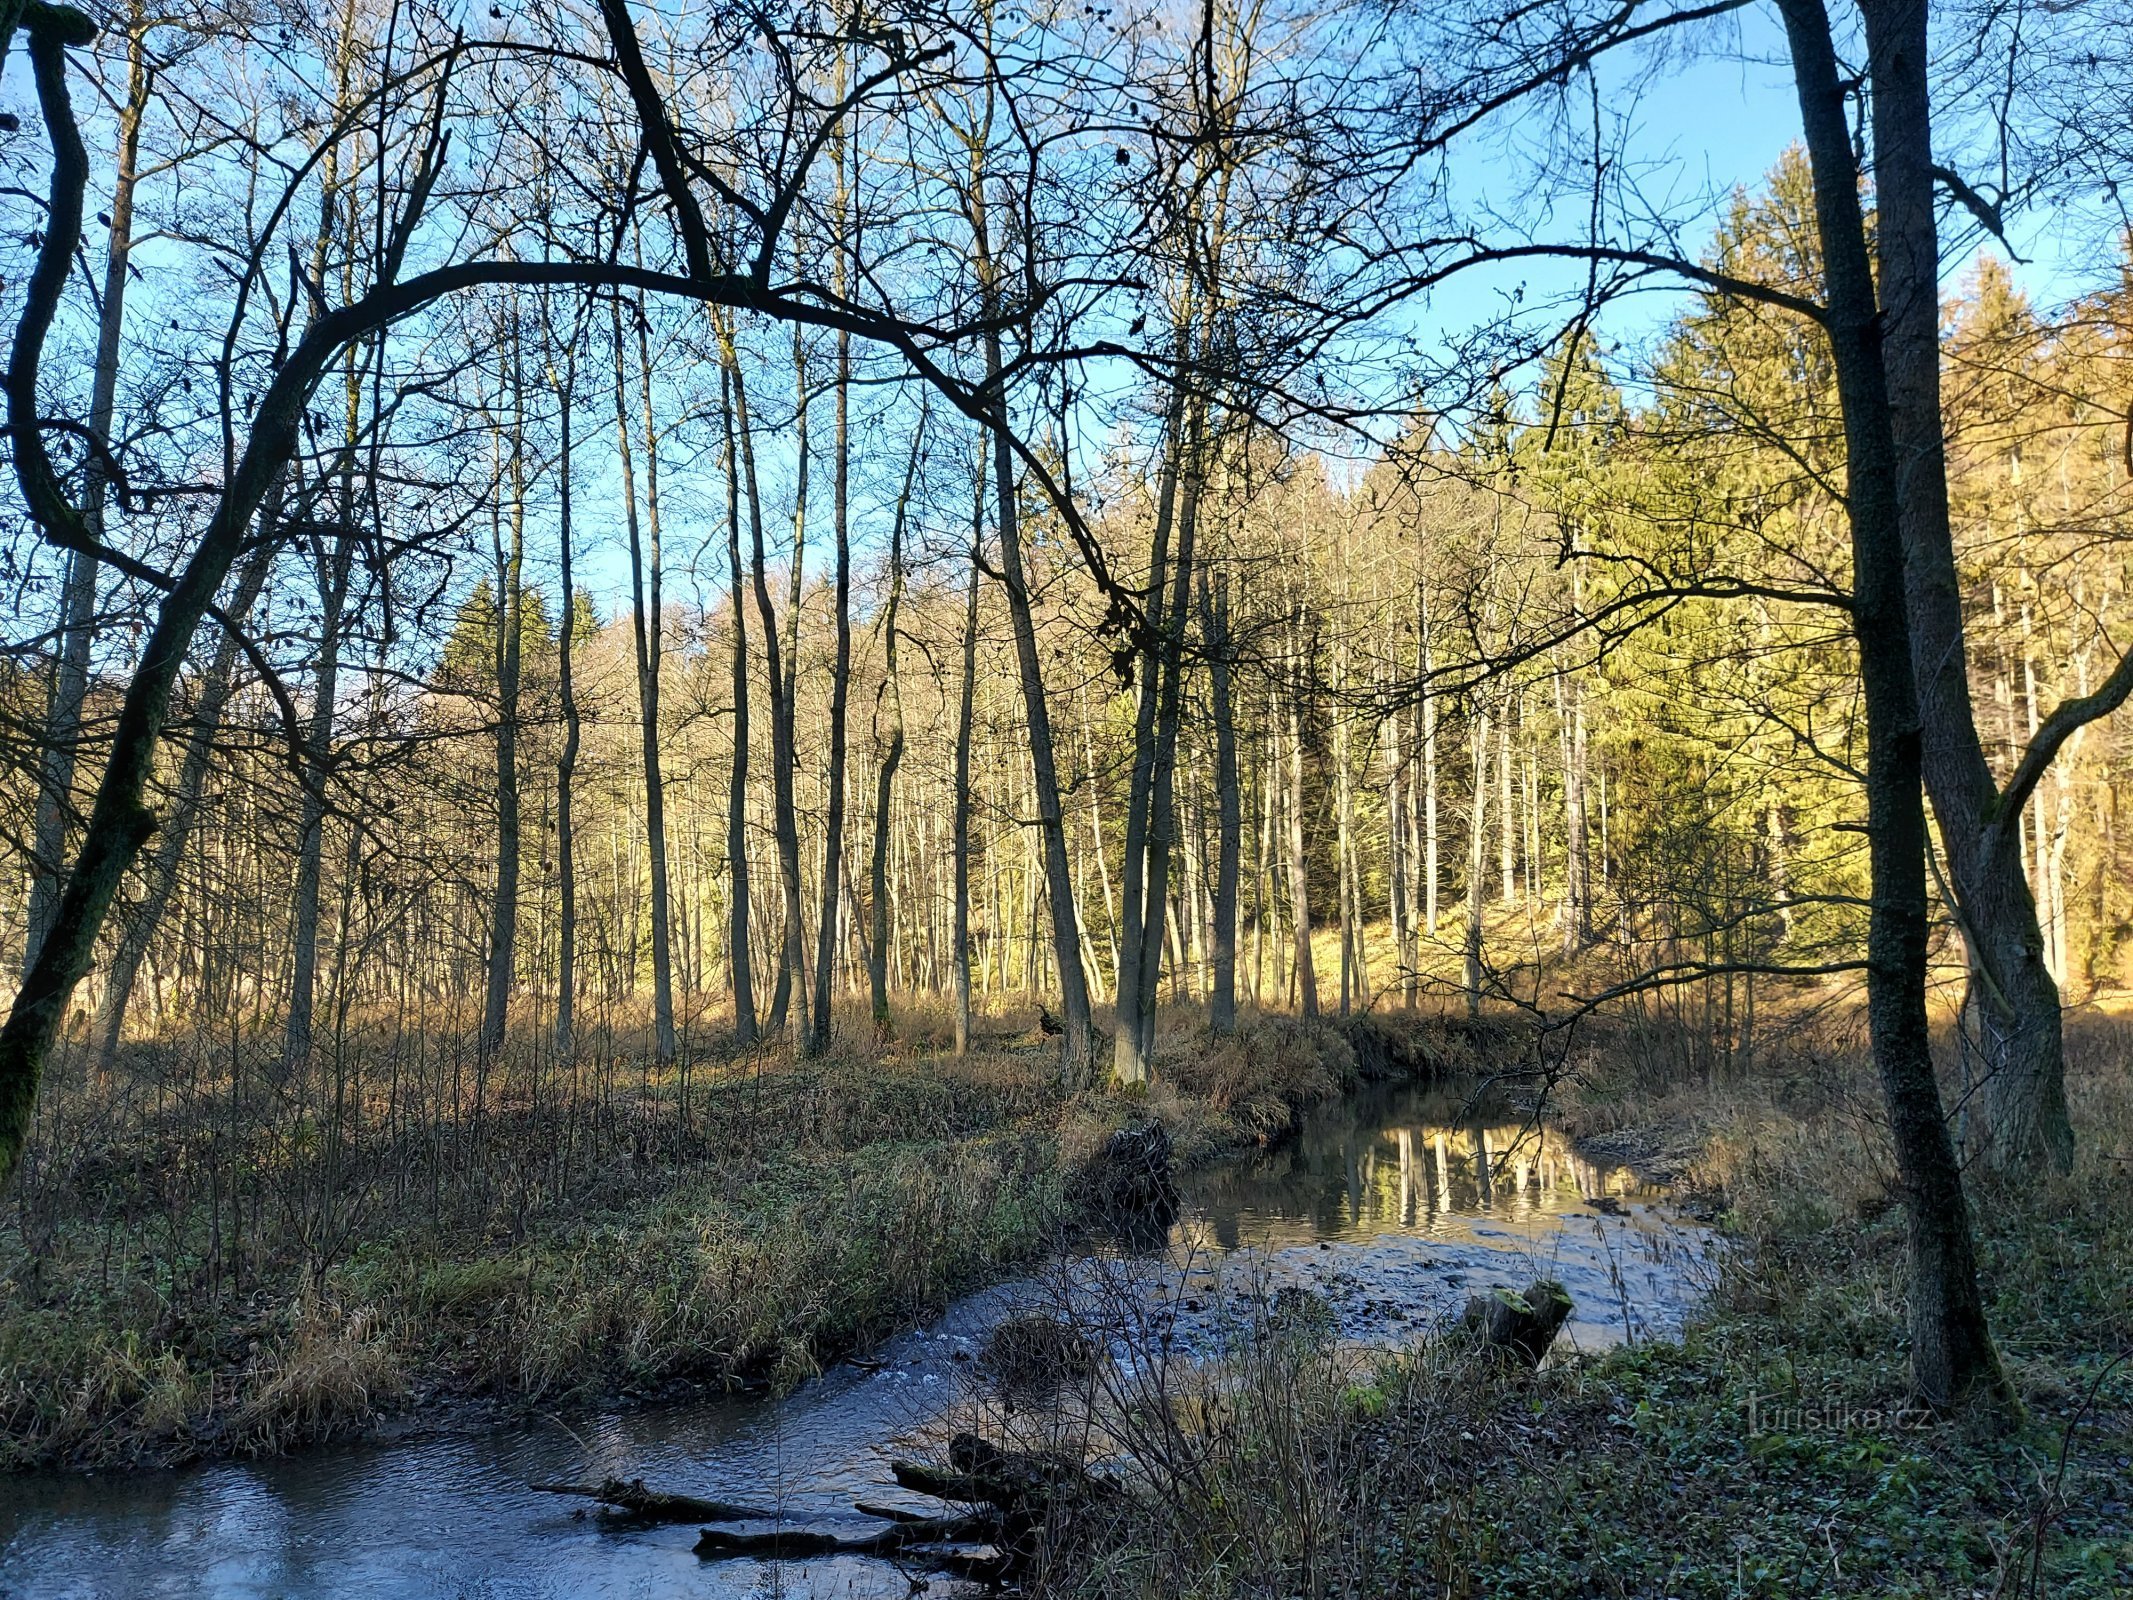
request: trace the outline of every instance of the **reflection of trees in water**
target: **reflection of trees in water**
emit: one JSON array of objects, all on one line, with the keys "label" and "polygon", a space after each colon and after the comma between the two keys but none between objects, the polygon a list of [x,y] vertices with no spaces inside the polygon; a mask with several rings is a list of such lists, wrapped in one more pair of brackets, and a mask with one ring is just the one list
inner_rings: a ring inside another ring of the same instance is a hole
[{"label": "reflection of trees in water", "polygon": [[1561,1134],[1504,1116],[1474,1120],[1415,1118],[1402,1107],[1384,1121],[1313,1129],[1294,1145],[1227,1173],[1211,1175],[1196,1183],[1195,1207],[1218,1246],[1234,1249],[1241,1233],[1267,1228],[1279,1239],[1302,1225],[1299,1240],[1330,1230],[1430,1231],[1439,1218],[1484,1216],[1508,1223],[1560,1214],[1602,1197],[1640,1197],[1651,1193],[1626,1167],[1598,1165],[1579,1156]]},{"label": "reflection of trees in water", "polygon": [[1348,1197],[1353,1222],[1413,1228],[1433,1213],[1465,1214],[1484,1211],[1513,1218],[1566,1209],[1598,1198],[1640,1196],[1648,1191],[1626,1167],[1598,1165],[1579,1156],[1560,1132],[1526,1124],[1509,1122],[1387,1128],[1360,1142],[1350,1166]]}]

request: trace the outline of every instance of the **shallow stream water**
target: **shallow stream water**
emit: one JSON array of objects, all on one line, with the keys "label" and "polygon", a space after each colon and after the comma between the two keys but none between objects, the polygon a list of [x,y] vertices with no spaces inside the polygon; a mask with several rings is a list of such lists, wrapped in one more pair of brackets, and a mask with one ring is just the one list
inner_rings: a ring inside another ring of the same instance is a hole
[{"label": "shallow stream water", "polygon": [[[1168,1348],[1213,1347],[1244,1306],[1302,1287],[1324,1304],[1342,1340],[1395,1347],[1461,1307],[1469,1294],[1547,1276],[1563,1281],[1578,1305],[1561,1343],[1586,1349],[1674,1333],[1706,1280],[1707,1233],[1674,1214],[1625,1170],[1595,1166],[1509,1117],[1464,1117],[1457,1097],[1403,1089],[1361,1097],[1320,1113],[1290,1147],[1194,1175],[1166,1246],[1136,1257],[1100,1256],[964,1298],[936,1320],[777,1399],[720,1399],[563,1418],[476,1434],[453,1433],[181,1470],[0,1480],[0,1596],[426,1597],[531,1600],[535,1597],[906,1596],[912,1585],[892,1566],[850,1557],[793,1563],[699,1562],[693,1527],[652,1529],[616,1524],[528,1485],[617,1473],[672,1490],[772,1507],[791,1521],[867,1528],[851,1501],[916,1504],[886,1485],[895,1440],[927,1429],[960,1403],[986,1331],[1013,1311],[1130,1279]],[[1125,1364],[1147,1356],[1126,1339],[1111,1352]]]}]

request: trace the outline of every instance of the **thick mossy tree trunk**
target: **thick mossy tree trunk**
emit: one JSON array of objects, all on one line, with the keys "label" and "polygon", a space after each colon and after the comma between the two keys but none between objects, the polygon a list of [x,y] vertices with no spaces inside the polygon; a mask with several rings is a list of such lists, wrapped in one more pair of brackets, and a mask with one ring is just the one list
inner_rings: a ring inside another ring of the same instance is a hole
[{"label": "thick mossy tree trunk", "polygon": [[1867,953],[1868,1023],[1906,1209],[1909,1269],[1907,1310],[1913,1383],[1926,1402],[1948,1410],[1978,1404],[2012,1410],[2014,1401],[1988,1334],[1961,1171],[1946,1123],[1931,1055],[1926,998],[1928,903],[1920,721],[1906,606],[1899,464],[1883,350],[1884,318],[1877,298],[1840,75],[1822,0],[1781,0],[1813,173],[1818,227],[1824,248],[1825,327],[1836,370],[1847,444],[1847,494],[1854,569],[1852,611],[1868,730],[1867,802],[1872,894]]}]

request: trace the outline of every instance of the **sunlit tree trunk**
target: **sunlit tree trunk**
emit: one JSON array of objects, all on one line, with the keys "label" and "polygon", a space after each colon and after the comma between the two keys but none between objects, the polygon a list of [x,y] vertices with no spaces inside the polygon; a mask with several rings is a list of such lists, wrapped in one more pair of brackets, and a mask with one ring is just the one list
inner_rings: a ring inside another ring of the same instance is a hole
[{"label": "sunlit tree trunk", "polygon": [[673,1060],[675,1049],[664,794],[659,731],[662,641],[663,578],[655,444],[650,407],[650,358],[648,334],[642,305],[636,306],[639,373],[644,410],[647,521],[640,522],[627,401],[627,378],[620,298],[610,302],[614,345],[617,446],[631,584],[633,653],[638,694],[638,725],[646,808],[646,834],[649,874],[649,924],[653,987],[654,1056],[661,1064]]},{"label": "sunlit tree trunk", "polygon": [[1238,893],[1242,839],[1242,799],[1232,686],[1230,606],[1227,573],[1219,575],[1211,582],[1204,568],[1200,575],[1200,598],[1209,668],[1211,706],[1215,747],[1215,784],[1218,812],[1218,859],[1213,892],[1212,981],[1209,1004],[1210,1027],[1217,1036],[1233,1032],[1236,1025],[1236,984]]},{"label": "sunlit tree trunk", "polygon": [[758,1037],[750,940],[751,914],[747,827],[747,789],[751,730],[748,639],[740,529],[741,486],[735,424],[737,358],[724,319],[717,324],[722,359],[721,384],[722,463],[727,487],[727,546],[732,635],[730,665],[733,708],[731,760],[728,777],[726,843],[729,873],[728,962],[735,1012],[735,1038],[740,1045],[752,1045]]},{"label": "sunlit tree trunk", "polygon": [[887,702],[889,730],[877,767],[872,850],[868,966],[871,1013],[877,1037],[886,1037],[890,1029],[889,987],[890,945],[892,935],[889,880],[892,805],[895,779],[905,753],[906,732],[898,664],[899,627],[905,582],[905,532],[925,440],[924,413],[914,431],[908,466],[893,516],[889,557],[889,590],[881,620],[884,653],[882,697]]},{"label": "sunlit tree trunk", "polygon": [[490,942],[480,1048],[491,1052],[502,1045],[515,967],[521,849],[521,825],[517,742],[520,718],[525,534],[524,387],[518,328],[511,329],[513,410],[509,468],[510,490],[508,545],[497,542],[496,656],[497,714],[496,747],[496,871],[490,921]]},{"label": "sunlit tree trunk", "polygon": [[[1840,74],[1823,0],[1779,0],[1791,50],[1814,182],[1827,300],[1824,324],[1836,371],[1847,446],[1847,501],[1854,569],[1852,610],[1868,729],[1867,808],[1873,894],[1867,949],[1869,1029],[1906,1209],[1909,1275],[1907,1304],[1912,1380],[1929,1403],[1947,1408],[1977,1401],[2012,1410],[2014,1402],[1990,1338],[1978,1284],[1964,1184],[1943,1111],[1932,1059],[1926,1000],[1928,918],[1919,697],[1913,671],[1905,588],[1907,564],[1899,492],[1901,458],[1883,355],[1884,310],[1878,302],[1848,115],[1850,92]],[[1922,0],[1871,0],[1870,25],[1880,3],[1916,18],[1900,31],[1922,94],[1925,36]],[[1888,90],[1901,99],[1906,85],[1894,80]],[[1877,124],[1883,83],[1876,75]]]},{"label": "sunlit tree trunk", "polygon": [[971,548],[962,624],[960,685],[953,762],[951,985],[954,1010],[955,1052],[959,1056],[969,1053],[972,1026],[970,893],[971,839],[971,764],[974,712],[979,587],[987,477],[987,456],[982,436],[976,462]]},{"label": "sunlit tree trunk", "polygon": [[1469,810],[1469,845],[1466,878],[1466,920],[1463,949],[1465,989],[1469,1016],[1480,1015],[1483,978],[1482,960],[1487,852],[1486,822],[1490,771],[1491,717],[1478,706],[1471,711],[1472,783]]},{"label": "sunlit tree trunk", "polygon": [[1300,1015],[1315,1020],[1319,1013],[1317,980],[1311,938],[1312,930],[1305,821],[1305,754],[1303,734],[1303,664],[1300,621],[1292,620],[1293,667],[1297,681],[1291,684],[1287,710],[1288,752],[1288,788],[1286,797],[1289,888],[1294,947],[1293,958]]},{"label": "sunlit tree trunk", "polygon": [[[1015,647],[1023,704],[1061,1004],[1061,1077],[1072,1088],[1084,1087],[1092,1078],[1096,1063],[1096,1039],[1087,986],[1056,767],[1055,749],[1020,531],[1014,454],[1006,431],[1010,425],[1003,395],[991,427],[1001,575]],[[979,280],[988,287],[988,304],[996,299],[990,230],[980,182],[971,191],[971,220]],[[1005,364],[997,325],[989,323],[985,336],[985,367],[988,384],[999,385]]]},{"label": "sunlit tree trunk", "polygon": [[554,1038],[557,1055],[567,1060],[574,1054],[577,972],[578,899],[575,821],[575,779],[581,744],[582,720],[575,684],[575,650],[578,619],[572,517],[574,403],[576,390],[576,343],[571,344],[560,377],[551,362],[550,379],[558,403],[560,444],[557,462],[560,611],[558,634],[558,687],[565,734],[557,759],[556,822],[558,861],[558,968]]}]

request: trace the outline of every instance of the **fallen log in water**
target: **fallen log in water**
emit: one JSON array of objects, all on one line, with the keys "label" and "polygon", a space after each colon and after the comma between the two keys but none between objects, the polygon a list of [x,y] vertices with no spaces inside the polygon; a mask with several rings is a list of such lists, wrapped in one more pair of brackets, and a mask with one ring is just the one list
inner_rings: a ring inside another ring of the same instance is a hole
[{"label": "fallen log in water", "polygon": [[891,1462],[892,1475],[901,1486],[933,1498],[973,1504],[988,1504],[1004,1511],[1040,1513],[1060,1499],[1079,1501],[1116,1495],[1116,1488],[1060,1455],[1006,1450],[989,1441],[967,1433],[954,1436],[950,1442],[947,1467],[901,1460]]},{"label": "fallen log in water", "polygon": [[991,1516],[899,1518],[877,1533],[852,1537],[810,1528],[780,1528],[752,1534],[704,1528],[694,1549],[698,1556],[709,1559],[748,1557],[770,1560],[790,1560],[830,1554],[883,1557],[902,1554],[922,1545],[995,1544],[1007,1538],[1001,1519]]},{"label": "fallen log in water", "polygon": [[773,1510],[650,1489],[642,1478],[626,1480],[610,1476],[595,1484],[534,1484],[529,1487],[538,1492],[585,1497],[643,1521],[670,1523],[765,1520],[777,1515]]},{"label": "fallen log in water", "polygon": [[[814,1527],[779,1527],[756,1532],[703,1528],[694,1549],[700,1560],[748,1559],[794,1561],[827,1556],[873,1557],[912,1563],[993,1583],[1011,1576],[1035,1551],[1033,1535],[1049,1516],[1065,1517],[1101,1498],[1114,1497],[1121,1491],[1062,1456],[1009,1450],[973,1434],[958,1434],[949,1443],[946,1465],[908,1461],[892,1462],[892,1473],[899,1485],[931,1498],[990,1509],[946,1515],[926,1515],[899,1507],[857,1502],[854,1509],[887,1525],[876,1531],[855,1535]],[[980,1555],[967,1547],[983,1547],[991,1553]]]}]

